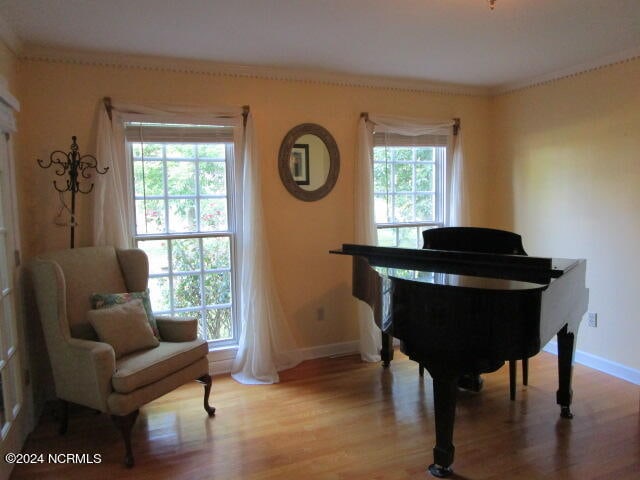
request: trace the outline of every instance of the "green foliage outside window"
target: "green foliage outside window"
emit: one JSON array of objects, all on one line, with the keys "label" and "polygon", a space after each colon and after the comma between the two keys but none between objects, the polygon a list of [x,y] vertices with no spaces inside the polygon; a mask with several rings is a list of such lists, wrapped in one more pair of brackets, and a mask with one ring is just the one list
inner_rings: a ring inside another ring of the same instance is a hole
[{"label": "green foliage outside window", "polygon": [[[436,156],[436,147],[390,147],[375,147],[373,151],[374,199],[376,224],[384,224],[384,228],[378,228],[378,244],[384,246],[411,248],[419,248],[422,243],[421,231],[429,227],[429,222],[436,222],[437,167]],[[424,225],[402,225],[421,223]]]},{"label": "green foliage outside window", "polygon": [[[200,336],[212,341],[233,338],[231,239],[228,228],[226,151],[224,144],[189,144],[133,143],[132,147],[137,235],[168,234],[169,238],[155,239],[138,238],[138,246],[147,252],[150,263],[150,277],[149,284],[153,309],[156,313],[198,318]],[[210,237],[199,235],[193,238],[170,238],[171,234],[198,234],[211,231],[215,236]]]}]

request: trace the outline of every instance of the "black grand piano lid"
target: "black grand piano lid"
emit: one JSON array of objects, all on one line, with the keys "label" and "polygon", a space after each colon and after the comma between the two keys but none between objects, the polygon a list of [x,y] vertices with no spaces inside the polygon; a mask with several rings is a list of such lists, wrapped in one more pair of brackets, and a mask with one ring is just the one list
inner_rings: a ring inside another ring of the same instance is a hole
[{"label": "black grand piano lid", "polygon": [[413,249],[351,244],[343,244],[342,249],[338,250],[331,250],[330,253],[354,256],[360,256],[366,258],[371,266],[378,267],[386,267],[427,272],[438,272],[478,277],[497,278],[540,284],[548,284],[553,279],[561,276],[577,264],[578,260],[570,259],[540,257],[517,255],[423,249]]},{"label": "black grand piano lid", "polygon": [[552,278],[547,282],[533,282],[501,278],[466,275],[411,269],[374,266],[373,268],[381,277],[391,278],[427,284],[435,286],[454,287],[465,289],[487,290],[498,291],[526,291],[545,290],[554,279]]}]

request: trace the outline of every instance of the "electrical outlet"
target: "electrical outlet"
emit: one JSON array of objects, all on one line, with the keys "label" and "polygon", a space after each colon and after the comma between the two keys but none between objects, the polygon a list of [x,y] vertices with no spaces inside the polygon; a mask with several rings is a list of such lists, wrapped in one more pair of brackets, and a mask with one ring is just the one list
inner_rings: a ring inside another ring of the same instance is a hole
[{"label": "electrical outlet", "polygon": [[590,327],[597,328],[598,319],[597,318],[597,313],[593,312],[588,312],[588,326]]}]

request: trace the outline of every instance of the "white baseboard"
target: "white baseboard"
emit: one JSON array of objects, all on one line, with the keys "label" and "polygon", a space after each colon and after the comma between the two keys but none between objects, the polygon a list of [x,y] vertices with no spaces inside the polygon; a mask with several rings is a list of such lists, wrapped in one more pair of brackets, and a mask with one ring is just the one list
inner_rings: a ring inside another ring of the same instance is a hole
[{"label": "white baseboard", "polygon": [[229,373],[231,372],[232,363],[237,353],[237,347],[226,347],[209,351],[207,356],[209,363],[209,373],[212,375],[217,375]]},{"label": "white baseboard", "polygon": [[227,374],[231,372],[231,369],[233,360],[232,359],[228,360],[209,360],[209,373],[212,375],[216,375]]},{"label": "white baseboard", "polygon": [[[626,366],[580,350],[576,350],[574,357],[575,362],[624,380],[628,381],[636,385],[640,385],[640,371]],[[557,341],[550,341],[542,350],[557,355]]]},{"label": "white baseboard", "polygon": [[[318,358],[349,355],[358,353],[359,341],[353,341],[351,342],[344,342],[317,346],[300,349],[303,360],[308,360]],[[209,363],[209,371],[211,375],[216,375],[230,373],[233,361],[237,348],[224,349],[211,351],[208,355]]]},{"label": "white baseboard", "polygon": [[336,343],[300,349],[300,351],[304,360],[308,360],[317,358],[349,355],[358,353],[359,349],[359,341],[353,341],[351,342],[346,342]]}]

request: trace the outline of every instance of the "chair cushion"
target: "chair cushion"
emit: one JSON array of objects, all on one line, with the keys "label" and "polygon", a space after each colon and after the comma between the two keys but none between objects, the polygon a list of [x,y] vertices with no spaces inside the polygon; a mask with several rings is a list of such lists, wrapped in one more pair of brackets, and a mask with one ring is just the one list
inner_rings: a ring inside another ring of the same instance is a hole
[{"label": "chair cushion", "polygon": [[133,300],[140,299],[142,302],[146,312],[150,326],[156,338],[160,339],[159,331],[156,324],[155,317],[152,311],[149,295],[149,289],[141,292],[109,293],[94,293],[91,297],[92,308],[97,309],[107,308],[129,302]]},{"label": "chair cushion", "polygon": [[90,310],[87,314],[88,320],[96,332],[100,341],[107,343],[113,347],[116,359],[139,350],[157,347],[159,343],[150,326],[142,301],[138,299],[124,304],[98,310]]},{"label": "chair cushion", "polygon": [[153,383],[189,365],[206,356],[208,352],[207,342],[201,339],[188,342],[161,342],[157,348],[136,352],[116,360],[116,371],[112,379],[112,384],[115,391],[121,393],[128,393],[142,387]]}]

